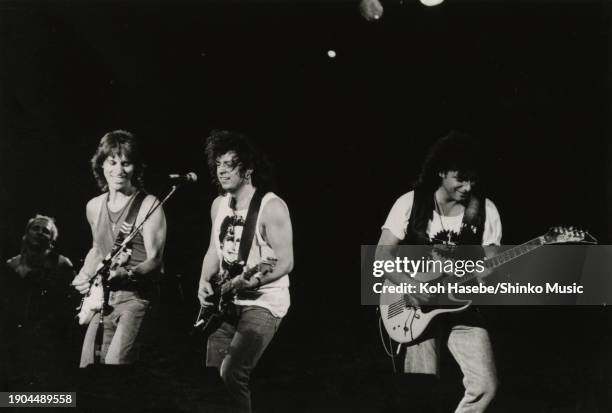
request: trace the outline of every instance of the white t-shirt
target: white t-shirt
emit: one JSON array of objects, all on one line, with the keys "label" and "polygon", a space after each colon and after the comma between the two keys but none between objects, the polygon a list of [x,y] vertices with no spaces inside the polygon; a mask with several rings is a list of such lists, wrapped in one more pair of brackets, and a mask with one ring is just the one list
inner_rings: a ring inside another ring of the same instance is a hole
[{"label": "white t-shirt", "polygon": [[[244,209],[235,211],[235,216],[232,225],[223,225],[224,220],[230,220],[234,214],[229,205],[231,197],[227,194],[220,203],[214,223],[214,231],[215,243],[220,261],[220,270],[223,270],[223,262],[234,263],[237,259],[241,236],[248,210]],[[257,292],[262,294],[253,299],[235,299],[236,305],[253,305],[267,308],[276,318],[285,316],[290,305],[289,284],[289,276],[286,274],[274,281],[261,286]],[[270,262],[275,260],[276,256],[272,248],[265,240],[260,231],[260,223],[261,213],[266,203],[275,198],[281,200],[278,196],[270,192],[263,196],[256,225],[256,229],[246,266],[251,269],[262,262]],[[224,227],[224,233],[221,237],[222,226]]]},{"label": "white t-shirt", "polygon": [[[392,208],[382,228],[387,229],[396,237],[401,240],[405,238],[406,232],[414,201],[414,191],[410,191],[397,199]],[[434,209],[432,218],[427,225],[427,234],[431,240],[444,241],[456,241],[459,234],[463,217],[463,213],[456,216],[441,216]],[[482,245],[501,245],[502,229],[500,217],[497,209],[491,200],[485,199],[485,206],[486,218],[484,223],[483,240]]]}]

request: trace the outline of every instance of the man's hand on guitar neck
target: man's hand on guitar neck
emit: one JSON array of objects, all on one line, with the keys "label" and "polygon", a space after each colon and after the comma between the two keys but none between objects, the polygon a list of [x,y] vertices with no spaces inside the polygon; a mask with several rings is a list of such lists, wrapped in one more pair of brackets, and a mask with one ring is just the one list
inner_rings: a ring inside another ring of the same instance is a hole
[{"label": "man's hand on guitar neck", "polygon": [[[496,245],[488,245],[483,247],[485,255],[485,260],[493,257],[500,253],[500,246]],[[485,269],[481,272],[477,273],[476,278],[480,284],[485,284],[485,279],[495,271],[490,268],[485,267]]]}]

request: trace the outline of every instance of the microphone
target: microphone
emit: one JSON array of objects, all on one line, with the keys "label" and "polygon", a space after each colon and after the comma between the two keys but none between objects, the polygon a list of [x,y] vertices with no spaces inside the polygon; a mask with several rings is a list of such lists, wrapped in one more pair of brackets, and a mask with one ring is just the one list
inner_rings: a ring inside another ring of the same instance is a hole
[{"label": "microphone", "polygon": [[171,183],[176,184],[189,183],[193,183],[197,182],[198,178],[196,174],[194,172],[190,172],[186,174],[172,174],[168,175],[168,179]]}]

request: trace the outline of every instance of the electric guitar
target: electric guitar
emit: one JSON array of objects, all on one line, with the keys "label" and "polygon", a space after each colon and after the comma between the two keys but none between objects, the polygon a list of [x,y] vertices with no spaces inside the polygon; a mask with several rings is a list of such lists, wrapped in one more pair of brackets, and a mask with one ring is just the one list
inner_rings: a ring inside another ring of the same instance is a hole
[{"label": "electric guitar", "polygon": [[[211,280],[213,288],[214,294],[206,299],[212,304],[201,306],[193,326],[195,330],[200,330],[206,336],[213,332],[225,317],[233,311],[234,305],[233,300],[236,294],[231,282],[234,277],[240,275],[243,271],[243,264],[237,264],[219,274]],[[254,275],[259,272],[263,274],[271,272],[275,266],[275,261],[268,260],[248,269],[243,273],[243,277],[248,280]]]},{"label": "electric guitar", "polygon": [[[451,307],[421,306],[411,304],[405,294],[399,293],[385,293],[380,295],[380,302],[379,309],[382,322],[389,336],[398,343],[412,343],[420,337],[433,319],[438,315],[463,311],[471,305],[471,300],[458,300],[450,293],[444,299],[449,298],[443,304]],[[484,268],[489,269],[494,269],[544,245],[564,243],[580,243],[593,244],[598,242],[587,232],[569,227],[556,227],[550,229],[547,233],[523,244],[509,249],[498,255],[484,260]],[[430,282],[434,281],[444,284],[451,282],[461,284],[473,279],[479,274],[475,273],[466,274],[459,279],[455,277],[444,277],[446,273],[420,273],[414,278],[421,282]],[[389,280],[385,280],[382,286],[394,286]]]},{"label": "electric guitar", "polygon": [[105,285],[109,278],[112,278],[114,273],[118,268],[128,263],[132,253],[132,249],[126,248],[108,265],[104,265],[104,262],[101,262],[96,269],[96,275],[90,281],[90,288],[88,292],[83,298],[80,306],[76,309],[79,311],[77,315],[78,321],[81,326],[89,323],[96,313],[100,312],[105,302],[108,298],[108,289]]}]

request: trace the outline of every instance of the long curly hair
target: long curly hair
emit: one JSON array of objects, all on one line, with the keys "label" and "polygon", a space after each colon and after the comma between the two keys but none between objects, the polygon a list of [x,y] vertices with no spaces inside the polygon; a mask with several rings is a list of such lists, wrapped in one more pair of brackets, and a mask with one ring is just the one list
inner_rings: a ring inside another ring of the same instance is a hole
[{"label": "long curly hair", "polygon": [[434,191],[441,185],[441,178],[439,174],[451,171],[458,171],[460,179],[477,182],[481,172],[482,166],[482,156],[481,149],[476,140],[466,133],[456,131],[452,131],[445,136],[439,139],[431,148],[424,162],[415,186],[419,188]]},{"label": "long curly hair", "polygon": [[145,166],[139,142],[132,133],[122,130],[116,130],[106,133],[101,139],[97,149],[91,160],[92,172],[97,183],[102,192],[108,191],[108,187],[103,170],[103,164],[107,157],[115,155],[119,156],[124,155],[134,166],[134,174],[131,183],[139,189],[143,189],[144,185],[144,174]]},{"label": "long curly hair", "polygon": [[228,152],[232,151],[236,154],[238,171],[241,177],[245,176],[247,170],[252,169],[251,177],[253,186],[265,192],[274,190],[277,186],[273,176],[273,167],[269,160],[261,150],[250,138],[243,134],[236,132],[225,130],[213,130],[206,139],[205,150],[209,171],[212,181],[216,186],[220,194],[224,193],[221,185],[217,177],[217,159]]}]

